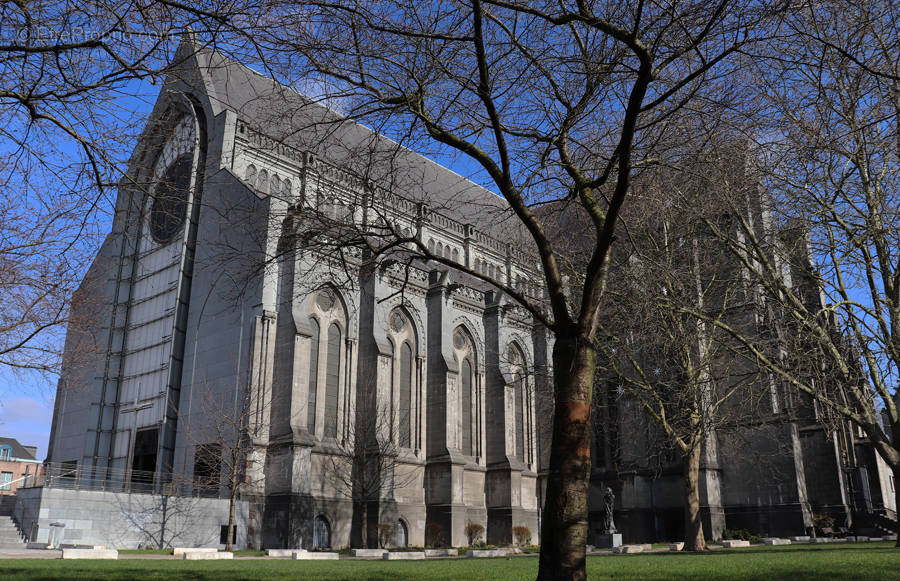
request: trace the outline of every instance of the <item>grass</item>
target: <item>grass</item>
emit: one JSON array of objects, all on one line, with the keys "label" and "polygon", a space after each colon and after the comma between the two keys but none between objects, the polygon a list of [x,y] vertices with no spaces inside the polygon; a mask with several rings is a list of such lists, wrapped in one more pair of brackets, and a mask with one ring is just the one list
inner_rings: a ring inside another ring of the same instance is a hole
[{"label": "grass", "polygon": [[[100,561],[24,560],[0,560],[0,579],[47,581],[62,579],[99,579],[115,581],[147,580],[198,581],[302,580],[335,581],[365,580],[370,581],[406,580],[427,581],[530,580],[534,579],[538,562],[536,558],[519,557],[510,559],[466,559],[423,561],[309,561],[263,560],[209,561],[139,560]],[[664,553],[645,555],[598,556],[588,558],[588,576],[590,580],[701,581],[726,579],[741,581],[810,581],[823,579],[900,581],[900,550],[894,549],[892,543],[869,543],[834,546],[784,546],[712,552],[708,554]]]}]

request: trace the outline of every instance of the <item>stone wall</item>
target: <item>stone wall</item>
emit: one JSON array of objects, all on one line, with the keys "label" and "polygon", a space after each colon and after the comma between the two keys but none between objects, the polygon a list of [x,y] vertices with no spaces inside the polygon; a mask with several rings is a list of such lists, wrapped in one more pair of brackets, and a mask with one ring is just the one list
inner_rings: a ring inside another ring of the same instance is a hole
[{"label": "stone wall", "polygon": [[[62,544],[105,545],[110,548],[131,549],[142,547],[158,547],[162,539],[162,546],[225,547],[220,543],[221,527],[228,523],[228,500],[187,497],[165,497],[160,495],[52,488],[30,488],[19,491],[14,517],[31,542],[44,543],[48,542],[51,522],[65,524]],[[247,502],[239,501],[236,510],[236,549],[247,548],[247,533],[249,506]]]}]

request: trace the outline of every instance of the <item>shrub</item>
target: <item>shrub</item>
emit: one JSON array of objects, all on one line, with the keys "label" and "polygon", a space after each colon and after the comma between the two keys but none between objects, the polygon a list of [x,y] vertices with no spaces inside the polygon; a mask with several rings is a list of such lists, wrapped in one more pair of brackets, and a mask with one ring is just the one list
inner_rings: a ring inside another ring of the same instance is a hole
[{"label": "shrub", "polygon": [[823,514],[813,514],[813,522],[816,534],[817,535],[823,535],[823,529],[829,528],[833,529],[835,524],[835,520],[833,517]]},{"label": "shrub", "polygon": [[525,526],[514,526],[512,529],[512,534],[516,545],[525,546],[529,544],[531,540],[531,531]]},{"label": "shrub", "polygon": [[747,529],[724,529],[722,535],[722,539],[727,540],[744,540],[749,541],[757,537]]},{"label": "shrub", "polygon": [[427,547],[434,548],[442,548],[447,546],[447,544],[443,528],[439,525],[435,523],[428,523],[425,528],[425,543]]},{"label": "shrub", "polygon": [[465,527],[464,531],[467,537],[469,545],[473,546],[477,543],[484,531],[484,527],[480,524],[469,522]]}]

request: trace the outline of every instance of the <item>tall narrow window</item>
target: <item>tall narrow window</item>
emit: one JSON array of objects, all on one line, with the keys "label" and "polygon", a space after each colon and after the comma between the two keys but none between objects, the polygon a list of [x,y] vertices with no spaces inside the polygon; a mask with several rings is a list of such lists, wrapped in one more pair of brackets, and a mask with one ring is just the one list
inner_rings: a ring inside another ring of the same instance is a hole
[{"label": "tall narrow window", "polygon": [[319,338],[320,328],[316,320],[311,318],[310,321],[311,333],[309,368],[309,380],[307,410],[307,427],[310,434],[315,434],[316,422],[316,408],[318,377],[318,362]]},{"label": "tall narrow window", "polygon": [[470,456],[473,455],[472,402],[472,366],[468,359],[462,361],[461,370],[461,388],[462,452]]},{"label": "tall narrow window", "polygon": [[412,362],[412,350],[408,342],[404,342],[401,348],[400,361],[399,398],[399,446],[409,448],[411,441],[411,396]]},{"label": "tall narrow window", "polygon": [[524,462],[525,458],[525,445],[524,428],[525,422],[524,411],[523,388],[523,379],[521,375],[517,373],[513,383],[515,424],[515,455],[519,460]]},{"label": "tall narrow window", "polygon": [[526,453],[526,429],[527,405],[526,401],[525,360],[523,353],[517,344],[513,343],[508,346],[508,359],[510,370],[513,402],[514,444],[514,456],[525,463]]},{"label": "tall narrow window", "polygon": [[339,377],[341,332],[338,326],[335,322],[329,327],[328,334],[325,387],[325,402],[324,435],[333,438],[337,438]]}]

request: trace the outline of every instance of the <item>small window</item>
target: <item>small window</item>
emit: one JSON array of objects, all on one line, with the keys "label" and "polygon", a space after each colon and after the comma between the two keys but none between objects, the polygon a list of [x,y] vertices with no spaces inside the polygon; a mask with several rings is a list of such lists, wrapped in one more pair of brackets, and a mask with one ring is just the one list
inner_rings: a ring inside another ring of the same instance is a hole
[{"label": "small window", "polygon": [[11,490],[11,484],[13,476],[13,472],[2,472],[0,475],[0,490]]},{"label": "small window", "polygon": [[0,448],[0,460],[7,460],[10,458],[11,454],[11,448],[9,447],[4,447]]},{"label": "small window", "polygon": [[[228,530],[228,525],[221,525],[220,530],[220,544],[227,544]],[[236,525],[232,531],[232,538],[231,543],[232,545],[236,544],[236,537],[237,527]]]}]

